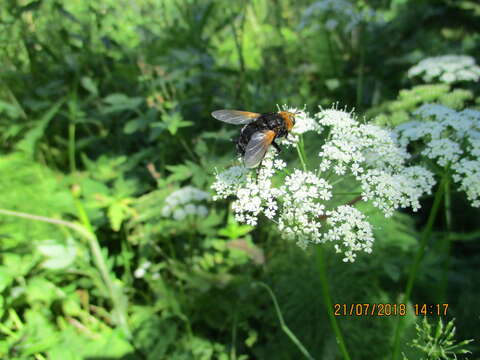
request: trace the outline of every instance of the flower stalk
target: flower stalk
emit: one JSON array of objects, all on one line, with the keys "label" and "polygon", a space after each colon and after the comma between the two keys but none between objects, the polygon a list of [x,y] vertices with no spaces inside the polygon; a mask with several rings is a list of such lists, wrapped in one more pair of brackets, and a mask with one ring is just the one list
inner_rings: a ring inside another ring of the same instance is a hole
[{"label": "flower stalk", "polygon": [[328,281],[326,273],[326,267],[322,244],[317,246],[316,245],[317,258],[320,280],[321,284],[321,288],[323,300],[325,304],[329,319],[331,325],[335,335],[337,344],[342,355],[344,360],[349,360],[351,359],[347,349],[345,343],[342,333],[337,320],[334,314],[333,309],[333,302],[330,293]]},{"label": "flower stalk", "polygon": [[[318,267],[321,286],[322,295],[329,319],[330,323],[335,334],[337,344],[344,360],[351,360],[340,328],[336,318],[333,312],[333,302],[330,293],[326,270],[326,266],[324,257],[322,244],[316,245]],[[298,154],[304,170],[307,171],[305,156],[303,139],[300,134],[298,145],[296,146]]]},{"label": "flower stalk", "polygon": [[256,284],[264,288],[269,294],[271,298],[273,303],[282,329],[285,333],[297,347],[305,357],[310,360],[314,359],[308,351],[286,324],[284,320],[283,316],[276,298],[273,292],[269,286],[262,282],[257,282]]},{"label": "flower stalk", "polygon": [[445,262],[444,262],[442,279],[441,283],[440,302],[445,303],[447,294],[448,284],[448,276],[450,265],[451,240],[452,224],[451,201],[451,181],[449,177],[445,182],[444,187],[445,187],[444,202],[445,216],[445,220],[446,230],[444,236],[442,250],[444,254]]},{"label": "flower stalk", "polygon": [[[412,291],[414,282],[417,276],[417,275],[421,261],[425,252],[426,246],[432,232],[434,222],[437,216],[444,193],[445,189],[445,184],[448,180],[447,175],[444,175],[435,194],[434,201],[426,224],[421,236],[419,247],[415,256],[415,258],[410,270],[405,291],[401,302],[405,304],[409,301]],[[397,321],[394,339],[392,355],[392,360],[398,359],[402,332],[404,327],[403,317],[399,316]]]}]

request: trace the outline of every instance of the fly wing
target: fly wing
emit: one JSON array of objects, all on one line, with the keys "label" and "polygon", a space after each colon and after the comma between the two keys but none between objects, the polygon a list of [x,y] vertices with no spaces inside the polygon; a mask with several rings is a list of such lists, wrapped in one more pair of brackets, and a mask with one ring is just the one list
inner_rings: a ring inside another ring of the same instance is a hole
[{"label": "fly wing", "polygon": [[247,124],[257,119],[261,114],[251,112],[235,110],[218,110],[213,112],[212,111],[212,116],[218,120],[228,123],[233,124]]},{"label": "fly wing", "polygon": [[260,164],[264,157],[269,146],[275,138],[275,132],[271,130],[262,130],[254,133],[251,138],[247,145],[244,158],[245,166],[248,168],[252,168],[256,167]]}]

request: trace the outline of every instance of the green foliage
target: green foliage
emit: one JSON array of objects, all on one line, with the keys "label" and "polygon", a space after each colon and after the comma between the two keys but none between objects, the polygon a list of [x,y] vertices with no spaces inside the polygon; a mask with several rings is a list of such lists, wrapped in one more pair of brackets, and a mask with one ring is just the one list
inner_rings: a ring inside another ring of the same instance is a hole
[{"label": "green foliage", "polygon": [[451,86],[446,84],[429,84],[427,85],[417,85],[410,89],[400,91],[397,100],[387,102],[378,107],[367,112],[367,116],[375,117],[375,123],[381,125],[396,126],[400,124],[411,120],[411,113],[420,106],[427,103],[438,103],[456,109],[463,109],[474,97],[472,91],[463,89],[451,89]]},{"label": "green foliage", "polygon": [[474,340],[466,340],[459,342],[454,341],[455,331],[454,320],[450,320],[445,326],[441,318],[439,318],[436,328],[432,326],[425,316],[420,323],[416,325],[417,334],[417,338],[413,340],[411,346],[421,351],[421,353],[426,355],[426,357],[420,359],[430,360],[443,359],[441,360],[456,359],[458,355],[471,353],[466,348],[467,345]]},{"label": "green foliage", "polygon": [[[283,103],[312,109],[336,102],[358,110],[382,125],[395,125],[405,121],[420,104],[433,101],[458,109],[479,103],[478,84],[462,84],[461,89],[439,84],[414,86],[406,81],[407,69],[426,56],[450,53],[479,54],[478,6],[471,1],[348,1],[343,11],[319,11],[323,1],[162,0],[116,1],[6,0],[0,11],[0,209],[30,214],[30,219],[0,213],[0,358],[20,360],[81,359],[296,359],[302,355],[282,330],[268,293],[252,284],[261,280],[271,287],[287,326],[315,359],[337,359],[340,355],[321,299],[317,265],[312,254],[284,241],[266,221],[255,228],[235,222],[228,202],[205,200],[206,216],[189,215],[180,221],[163,214],[166,198],[175,191],[190,185],[208,192],[215,170],[235,163],[233,139],[240,129],[223,125],[211,118],[210,112],[221,107],[270,112]],[[425,199],[425,209],[418,214],[398,213],[388,220],[369,206],[364,209],[374,226],[376,241],[373,255],[360,257],[353,266],[342,263],[332,249],[326,246],[328,277],[335,303],[397,303],[418,240],[417,230],[427,217],[429,199]],[[447,293],[462,338],[472,338],[477,329],[478,285],[478,213],[455,199],[451,283]],[[395,317],[346,317],[338,319],[354,359],[385,359],[390,353]],[[433,241],[417,284],[416,302],[434,301],[444,260]],[[424,324],[415,345],[420,350],[449,346],[454,333],[450,322],[433,336]],[[31,214],[70,224],[73,228],[31,219]],[[409,317],[406,338],[413,338],[415,318]],[[306,137],[306,149],[317,149],[315,139]],[[80,224],[89,236],[75,230]],[[345,181],[345,191],[352,191],[350,182]],[[444,238],[439,231],[433,239]]]}]

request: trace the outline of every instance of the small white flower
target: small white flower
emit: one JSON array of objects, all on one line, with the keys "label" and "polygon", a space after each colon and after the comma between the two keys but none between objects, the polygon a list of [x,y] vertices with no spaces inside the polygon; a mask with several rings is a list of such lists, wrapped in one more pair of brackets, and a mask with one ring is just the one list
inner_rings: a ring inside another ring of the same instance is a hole
[{"label": "small white flower", "polygon": [[415,210],[419,208],[419,198],[429,192],[434,184],[433,174],[420,166],[407,167],[405,163],[409,156],[405,149],[397,143],[397,136],[377,126],[359,123],[352,113],[335,108],[322,110],[311,118],[313,125],[302,128],[302,133],[308,131],[317,133],[327,131],[329,136],[320,138],[326,142],[320,144],[320,164],[316,172],[295,169],[287,175],[285,171],[286,163],[278,159],[276,151],[269,151],[259,168],[253,172],[241,167],[231,168],[216,176],[216,180],[212,187],[216,192],[215,198],[235,197],[231,207],[237,221],[253,225],[257,224],[259,216],[263,215],[276,223],[283,237],[295,241],[300,247],[304,248],[313,243],[333,242],[336,250],[344,253],[344,261],[354,261],[358,251],[371,252],[373,237],[371,227],[366,218],[360,211],[348,205],[333,206],[331,202],[334,195],[333,183],[326,180],[332,171],[341,177],[349,176],[357,181],[362,190],[362,200],[371,202],[389,216],[397,209],[403,207],[411,207]]},{"label": "small white flower", "polygon": [[162,209],[162,216],[167,217],[171,217],[176,220],[180,221],[191,215],[202,217],[206,217],[208,215],[208,211],[205,206],[200,207],[195,205],[196,203],[210,199],[210,194],[190,186],[188,186],[172,192],[165,200],[165,204]]},{"label": "small white flower", "polygon": [[137,268],[134,272],[134,277],[137,278],[143,278],[145,276],[146,272],[146,270],[142,268]]},{"label": "small white flower", "polygon": [[480,207],[480,175],[479,171],[480,165],[480,111],[468,109],[458,112],[445,106],[436,104],[424,104],[413,114],[422,121],[412,121],[399,125],[396,130],[399,143],[406,149],[410,143],[416,142],[417,146],[422,146],[420,153],[433,161],[440,167],[453,170],[452,176],[454,181],[460,184],[460,189],[466,192],[467,197],[474,207]]},{"label": "small white flower", "polygon": [[327,222],[330,228],[322,236],[318,242],[325,242],[330,241],[342,243],[335,246],[337,252],[344,251],[345,255],[343,261],[348,262],[353,262],[356,256],[356,252],[361,251],[371,253],[374,240],[371,224],[367,221],[365,215],[353,207],[348,205],[343,205],[328,213]]},{"label": "small white flower", "polygon": [[145,276],[146,272],[151,265],[151,262],[147,261],[143,263],[142,264],[142,265],[134,271],[134,277],[137,278],[142,278]]},{"label": "small white flower", "polygon": [[416,65],[409,69],[408,74],[409,77],[421,76],[425,82],[431,82],[438,79],[441,82],[450,84],[460,81],[471,81],[475,82],[479,80],[480,76],[480,68],[475,63],[475,61],[473,57],[462,55],[446,55],[442,56],[427,58],[421,61]]},{"label": "small white flower", "polygon": [[324,26],[327,30],[331,31],[340,28],[344,33],[348,34],[363,21],[367,20],[371,22],[375,20],[376,14],[372,9],[366,9],[362,11],[356,8],[351,2],[344,0],[319,0],[321,1],[316,1],[305,10],[302,17],[301,27],[310,26],[317,28],[319,23],[323,23],[325,16],[329,17]]},{"label": "small white flower", "polygon": [[307,132],[312,131],[320,132],[321,128],[316,119],[311,116],[305,109],[301,109],[290,107],[286,105],[281,106],[282,111],[287,111],[295,114],[295,125],[287,137],[279,139],[280,144],[284,145],[289,146],[295,145],[299,140],[299,135],[303,134]]},{"label": "small white flower", "polygon": [[386,217],[392,216],[395,209],[410,207],[415,211],[420,208],[419,200],[422,195],[430,193],[435,181],[432,173],[424,168],[419,166],[414,166],[403,169],[405,171],[394,174],[377,169],[369,170],[358,178],[361,180],[363,190],[362,197],[367,200],[371,200],[374,206],[380,209],[384,212]]},{"label": "small white flower", "polygon": [[467,198],[471,203],[473,207],[480,207],[480,161],[478,158],[475,160],[462,159],[459,163],[453,165],[453,169],[454,169],[456,173],[453,177],[456,182],[460,183],[460,189],[466,192]]},{"label": "small white flower", "polygon": [[212,188],[216,193],[212,200],[224,199],[231,195],[234,195],[239,185],[246,181],[246,174],[248,173],[248,169],[243,166],[234,166],[221,173],[216,175],[216,181],[213,183]]},{"label": "small white flower", "polygon": [[462,154],[462,151],[459,144],[456,142],[446,138],[441,139],[434,139],[430,141],[422,152],[422,154],[427,156],[429,158],[437,161],[440,166],[445,167],[450,164],[457,162]]}]

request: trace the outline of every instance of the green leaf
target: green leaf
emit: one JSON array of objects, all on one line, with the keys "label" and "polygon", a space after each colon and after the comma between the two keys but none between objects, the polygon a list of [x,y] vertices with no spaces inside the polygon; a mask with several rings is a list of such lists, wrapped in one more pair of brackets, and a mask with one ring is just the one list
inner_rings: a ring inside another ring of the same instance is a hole
[{"label": "green leaf", "polygon": [[124,210],[124,205],[120,202],[114,202],[109,206],[108,211],[108,216],[111,226],[111,228],[115,231],[119,231],[122,223],[126,218],[126,214]]},{"label": "green leaf", "polygon": [[26,291],[28,301],[31,305],[36,302],[40,302],[48,305],[56,299],[61,298],[65,296],[65,294],[51,282],[43,278],[39,277],[35,277],[28,281]]},{"label": "green leaf", "polygon": [[252,226],[246,225],[241,225],[237,222],[234,219],[232,214],[229,214],[227,226],[222,229],[221,228],[218,232],[219,235],[226,237],[230,239],[236,239],[244,236],[249,233],[254,229]]},{"label": "green leaf", "polygon": [[166,358],[165,356],[170,346],[174,347],[177,333],[177,326],[175,320],[166,319],[162,319],[154,315],[144,321],[135,331],[134,337],[136,346],[140,348],[144,354],[148,354],[147,359],[152,360]]},{"label": "green leaf", "polygon": [[66,242],[62,242],[55,240],[47,240],[40,242],[37,246],[37,250],[43,255],[48,258],[40,265],[44,268],[49,269],[61,269],[68,268],[74,262],[76,255],[76,246],[74,241],[72,238],[68,238]]},{"label": "green leaf", "polygon": [[58,344],[47,351],[48,359],[63,360],[67,359],[78,360],[82,360],[90,358],[113,358],[118,359],[128,355],[133,351],[132,347],[118,329],[113,330],[107,329],[100,333],[93,334],[96,339],[92,340],[92,334],[88,336],[78,332],[78,330],[70,327],[62,331]]},{"label": "green leaf", "polygon": [[92,78],[85,76],[81,78],[81,85],[88,91],[93,95],[98,95],[98,90],[97,86],[93,80]]},{"label": "green leaf", "polygon": [[125,134],[129,135],[134,133],[137,131],[146,129],[149,123],[149,120],[143,117],[139,117],[131,120],[126,123],[123,130]]},{"label": "green leaf", "polygon": [[35,152],[35,148],[37,143],[44,134],[45,130],[49,123],[57,113],[63,104],[65,100],[63,99],[53,105],[50,109],[46,111],[42,117],[36,121],[34,127],[28,131],[24,137],[16,146],[17,149],[25,153],[28,157],[33,157]]},{"label": "green leaf", "polygon": [[19,118],[22,113],[20,109],[16,106],[7,102],[0,100],[0,114],[3,113],[8,117],[14,119]]},{"label": "green leaf", "polygon": [[12,283],[13,279],[12,275],[9,273],[8,269],[4,266],[0,266],[0,292],[3,292],[6,287],[7,287]]},{"label": "green leaf", "polygon": [[144,99],[140,97],[128,97],[127,95],[119,93],[114,93],[104,98],[104,102],[108,104],[102,109],[102,113],[106,114],[128,110],[134,110],[138,108],[144,101]]},{"label": "green leaf", "polygon": [[172,174],[168,176],[167,181],[169,183],[177,181],[182,181],[187,179],[191,177],[193,174],[192,170],[188,166],[181,164],[183,165],[172,165],[166,166],[167,170],[169,170]]},{"label": "green leaf", "polygon": [[[193,125],[193,122],[188,121],[184,121],[182,116],[180,112],[174,112],[172,113],[163,115],[162,120],[167,128],[171,135],[175,135],[180,128],[187,127]],[[155,123],[153,126],[155,127]]]}]

